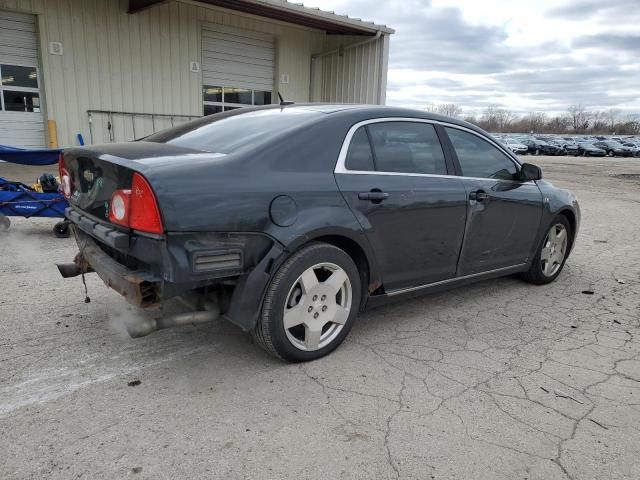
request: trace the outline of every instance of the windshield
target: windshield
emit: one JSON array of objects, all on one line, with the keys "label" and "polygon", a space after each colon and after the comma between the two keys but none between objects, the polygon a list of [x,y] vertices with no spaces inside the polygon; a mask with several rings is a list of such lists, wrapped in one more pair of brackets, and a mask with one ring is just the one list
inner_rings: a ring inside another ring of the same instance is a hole
[{"label": "windshield", "polygon": [[245,113],[227,115],[221,114],[208,116],[152,135],[143,139],[147,141],[161,143],[210,152],[229,154],[249,145],[259,143],[277,134],[302,125],[318,118],[325,114],[316,111],[299,108],[270,108],[249,111]]}]

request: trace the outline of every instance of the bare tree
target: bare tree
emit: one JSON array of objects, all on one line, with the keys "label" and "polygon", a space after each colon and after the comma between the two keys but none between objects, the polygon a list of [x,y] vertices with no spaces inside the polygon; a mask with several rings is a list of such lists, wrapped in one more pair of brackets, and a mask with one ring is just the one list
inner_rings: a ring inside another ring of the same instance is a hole
[{"label": "bare tree", "polygon": [[506,132],[510,130],[513,123],[517,117],[515,113],[509,110],[503,109],[495,109],[493,113],[497,130],[501,132]]},{"label": "bare tree", "polygon": [[560,116],[556,116],[550,119],[545,126],[545,130],[550,133],[563,133],[567,132],[569,127],[571,124],[571,119],[567,116],[564,115]]},{"label": "bare tree", "polygon": [[602,113],[610,132],[615,132],[615,126],[617,121],[620,116],[621,112],[619,109],[611,108]]},{"label": "bare tree", "polygon": [[593,111],[590,116],[591,120],[590,128],[593,133],[598,133],[607,131],[609,129],[608,122],[606,118],[606,111]]},{"label": "bare tree", "polygon": [[547,117],[545,113],[539,112],[531,112],[525,116],[523,120],[529,131],[535,133],[541,133],[544,129],[547,122]]},{"label": "bare tree", "polygon": [[488,104],[483,113],[482,120],[483,127],[487,130],[492,131],[496,131],[497,127],[497,123],[496,112],[498,110],[498,106],[494,104]]},{"label": "bare tree", "polygon": [[586,131],[589,127],[591,114],[580,104],[568,106],[568,112],[572,120],[573,130],[577,132],[582,132]]},{"label": "bare tree", "polygon": [[462,108],[457,105],[452,103],[446,104],[441,104],[437,106],[437,113],[448,116],[453,117],[459,117],[462,113]]},{"label": "bare tree", "polygon": [[475,115],[471,114],[466,114],[465,116],[464,114],[463,120],[469,123],[473,124],[477,124],[478,122],[478,121]]}]

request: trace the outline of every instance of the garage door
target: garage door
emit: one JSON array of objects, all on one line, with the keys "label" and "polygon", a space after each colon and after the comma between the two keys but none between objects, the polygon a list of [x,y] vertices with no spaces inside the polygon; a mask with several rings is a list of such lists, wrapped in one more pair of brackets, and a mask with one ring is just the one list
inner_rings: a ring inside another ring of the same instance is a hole
[{"label": "garage door", "polygon": [[203,27],[202,38],[202,58],[204,115],[249,105],[260,105],[272,103],[272,97],[274,81],[274,38],[262,33],[239,29],[216,24],[209,24]]},{"label": "garage door", "polygon": [[35,16],[0,11],[0,144],[24,147],[45,147],[45,134],[43,117],[41,111],[38,64],[38,50],[35,20]]}]

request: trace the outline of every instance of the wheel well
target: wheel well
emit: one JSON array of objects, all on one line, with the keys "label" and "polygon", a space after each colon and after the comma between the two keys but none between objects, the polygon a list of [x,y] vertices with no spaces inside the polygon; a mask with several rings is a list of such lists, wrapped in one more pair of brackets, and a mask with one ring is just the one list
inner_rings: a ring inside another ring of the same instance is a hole
[{"label": "wheel well", "polygon": [[356,265],[360,274],[363,290],[362,303],[363,305],[369,291],[370,267],[366,254],[359,244],[353,240],[339,235],[329,235],[316,238],[313,239],[314,242],[323,242],[338,247],[347,253],[352,259]]},{"label": "wheel well", "polygon": [[570,241],[571,243],[570,248],[572,247],[576,232],[576,218],[574,213],[570,210],[564,210],[559,213],[559,214],[565,217],[569,223],[571,228],[571,236]]}]

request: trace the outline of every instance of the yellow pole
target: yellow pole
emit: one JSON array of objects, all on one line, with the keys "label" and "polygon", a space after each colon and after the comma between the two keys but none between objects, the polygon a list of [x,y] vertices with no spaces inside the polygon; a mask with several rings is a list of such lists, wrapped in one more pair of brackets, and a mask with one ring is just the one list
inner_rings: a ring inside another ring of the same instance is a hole
[{"label": "yellow pole", "polygon": [[49,144],[49,148],[53,149],[57,149],[58,147],[57,129],[56,122],[55,120],[48,120],[48,126]]}]

